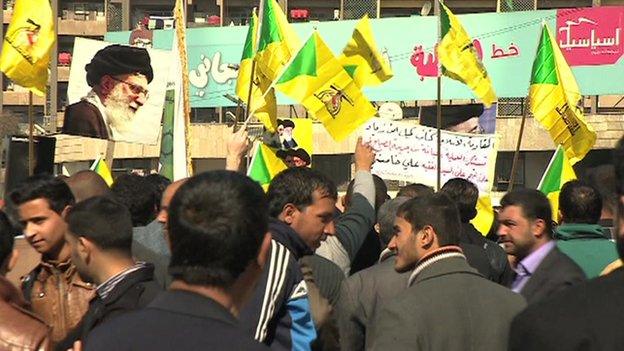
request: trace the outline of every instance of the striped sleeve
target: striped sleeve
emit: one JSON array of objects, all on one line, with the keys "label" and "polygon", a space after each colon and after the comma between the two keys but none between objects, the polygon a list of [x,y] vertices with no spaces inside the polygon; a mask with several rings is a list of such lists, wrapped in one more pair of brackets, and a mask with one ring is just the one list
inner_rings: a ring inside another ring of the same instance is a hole
[{"label": "striped sleeve", "polygon": [[288,272],[288,264],[290,256],[290,251],[284,246],[272,239],[271,244],[271,253],[267,268],[268,272],[268,276],[258,322],[255,332],[254,338],[260,342],[264,342],[267,336],[269,322],[272,320],[276,311],[276,305],[281,294],[283,299],[282,292],[286,276]]}]

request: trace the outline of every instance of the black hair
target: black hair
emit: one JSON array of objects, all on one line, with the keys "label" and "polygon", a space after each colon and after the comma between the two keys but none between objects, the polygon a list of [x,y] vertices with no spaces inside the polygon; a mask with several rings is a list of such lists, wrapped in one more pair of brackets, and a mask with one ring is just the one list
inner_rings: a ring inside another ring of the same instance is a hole
[{"label": "black hair", "polygon": [[9,220],[8,216],[4,212],[0,211],[0,269],[2,265],[12,253],[14,246],[14,239],[18,232]]},{"label": "black hair", "polygon": [[145,175],[145,179],[153,186],[154,190],[154,195],[156,199],[156,203],[157,211],[160,211],[160,201],[165,190],[172,182],[166,177],[156,173],[153,173],[146,176]]},{"label": "black hair", "polygon": [[448,196],[456,205],[460,214],[460,219],[462,223],[467,223],[475,217],[477,213],[476,209],[479,193],[477,186],[473,183],[463,178],[454,178],[449,180],[441,187],[440,192]]},{"label": "black hair", "polygon": [[414,232],[418,231],[427,225],[431,226],[435,232],[440,246],[458,245],[460,241],[461,224],[460,223],[459,213],[456,206],[446,195],[438,193],[410,199],[399,207],[397,215],[403,218],[410,223]]},{"label": "black hair", "polygon": [[574,223],[597,224],[600,219],[602,208],[602,200],[598,191],[588,183],[580,180],[573,180],[564,184],[559,195],[559,206],[562,216],[562,221],[566,223]]},{"label": "black hair", "polygon": [[413,198],[422,196],[426,195],[430,195],[434,193],[434,191],[432,187],[422,184],[418,183],[409,184],[404,186],[400,188],[396,196],[397,197],[404,197]]},{"label": "black hair", "polygon": [[16,211],[18,207],[27,202],[38,199],[44,199],[48,202],[50,209],[60,215],[65,208],[74,204],[75,200],[73,195],[68,185],[63,180],[48,174],[40,174],[28,178],[9,194],[10,204]]},{"label": "black hair", "polygon": [[320,172],[307,168],[296,167],[287,169],[279,173],[271,182],[268,189],[267,195],[269,203],[269,213],[271,217],[277,218],[280,214],[286,204],[290,203],[302,210],[313,203],[313,193],[317,190],[322,197],[327,197],[337,200],[337,190],[335,184],[328,178]]},{"label": "black hair", "polygon": [[268,228],[268,207],[265,194],[260,186],[249,178],[236,172],[226,171],[211,171],[194,176],[184,183],[176,192],[169,207],[169,236],[171,248],[170,272],[175,279],[179,279],[189,284],[223,287],[228,287],[241,275],[251,261],[257,257],[261,243]]},{"label": "black hair", "polygon": [[89,198],[78,203],[70,209],[67,216],[68,230],[70,234],[79,237],[84,237],[105,251],[113,250],[125,253],[130,256],[131,252],[133,230],[131,215],[127,207],[109,196],[97,196]]},{"label": "black hair", "polygon": [[132,222],[134,227],[144,226],[150,223],[156,217],[157,201],[154,188],[145,177],[134,174],[123,174],[115,179],[115,181],[112,185],[111,189],[116,199],[127,206],[132,216]]},{"label": "black hair", "polygon": [[[372,175],[375,189],[375,212],[377,213],[382,204],[386,202],[390,197],[387,193],[387,186],[382,178],[374,174]],[[345,206],[349,208],[353,194],[354,179],[349,182],[345,195]]]},{"label": "black hair", "polygon": [[546,230],[546,234],[551,237],[553,228],[552,211],[548,198],[540,191],[533,189],[519,188],[521,189],[515,189],[504,195],[500,202],[501,208],[503,209],[509,206],[517,206],[521,208],[524,217],[532,221],[538,219],[545,221]]}]

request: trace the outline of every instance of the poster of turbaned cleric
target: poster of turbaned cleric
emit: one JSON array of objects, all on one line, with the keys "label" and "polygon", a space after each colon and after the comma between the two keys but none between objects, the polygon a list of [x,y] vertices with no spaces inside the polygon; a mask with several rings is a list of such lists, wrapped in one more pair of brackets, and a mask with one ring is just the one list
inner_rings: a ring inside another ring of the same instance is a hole
[{"label": "poster of turbaned cleric", "polygon": [[65,111],[62,133],[67,134],[95,138],[146,144],[157,144],[171,60],[170,51],[140,48],[81,38],[76,38],[70,72],[68,90],[68,105]]}]

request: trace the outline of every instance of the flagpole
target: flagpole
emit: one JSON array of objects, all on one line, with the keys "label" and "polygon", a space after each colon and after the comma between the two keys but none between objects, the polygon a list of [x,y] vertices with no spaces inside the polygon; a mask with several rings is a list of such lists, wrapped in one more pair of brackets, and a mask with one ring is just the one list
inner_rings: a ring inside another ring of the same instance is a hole
[{"label": "flagpole", "polygon": [[182,98],[184,110],[185,126],[186,161],[186,164],[188,176],[192,176],[193,172],[193,167],[190,146],[190,114],[189,85],[188,63],[186,42],[187,0],[176,0],[174,11],[174,15],[176,23],[176,28],[175,28],[178,40],[178,51],[181,56],[182,80],[182,88],[183,94]]},{"label": "flagpole", "polygon": [[[510,178],[510,182],[507,191],[513,190],[513,186],[514,184],[517,164],[524,130],[525,122],[528,112],[528,108],[525,103],[522,116],[519,134],[518,133],[518,138],[516,148],[514,154],[511,171]],[[527,100],[528,103],[528,97]]]},{"label": "flagpole", "polygon": [[[441,127],[442,123],[441,102],[441,65],[438,60],[437,92],[436,109],[436,119],[437,141],[437,174],[436,178],[437,190],[441,189]],[[437,19],[437,43],[439,44],[441,37],[441,28],[440,9],[440,5],[439,0],[435,0],[434,12]],[[435,50],[437,50],[437,44]]]},{"label": "flagpole", "polygon": [[252,113],[255,111],[251,111],[252,95],[254,78],[255,74],[256,65],[255,54],[259,45],[260,33],[263,18],[264,0],[260,0],[258,17],[256,25],[257,27],[257,34],[254,38],[254,48],[257,48],[254,51],[254,58],[252,59],[252,63],[250,75],[247,104],[244,110],[246,118],[244,124],[245,129],[248,123],[252,117]]},{"label": "flagpole", "polygon": [[29,177],[30,176],[34,175],[34,139],[33,135],[34,131],[33,110],[33,93],[29,89],[29,98],[28,115],[29,131],[28,166]]}]

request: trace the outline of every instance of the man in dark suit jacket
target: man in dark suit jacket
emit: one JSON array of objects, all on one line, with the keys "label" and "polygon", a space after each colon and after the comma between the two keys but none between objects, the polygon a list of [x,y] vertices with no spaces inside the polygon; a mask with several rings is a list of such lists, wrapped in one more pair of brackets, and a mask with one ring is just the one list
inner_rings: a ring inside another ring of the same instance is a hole
[{"label": "man in dark suit jacket", "polygon": [[266,260],[271,242],[268,233],[268,205],[264,192],[259,185],[244,175],[227,171],[213,171],[200,174],[187,180],[175,193],[168,210],[167,229],[171,252],[170,273],[174,277],[169,290],[157,296],[152,303],[142,310],[126,314],[99,326],[86,338],[84,350],[265,350],[265,346],[256,342],[239,327],[236,316],[254,288]]},{"label": "man in dark suit jacket", "polygon": [[415,267],[408,280],[409,287],[390,301],[385,302],[372,326],[371,350],[435,350],[456,351],[465,350],[497,351],[506,348],[509,327],[514,316],[527,305],[522,297],[497,284],[487,280],[469,266],[458,244],[461,227],[456,206],[444,194],[435,194],[407,201],[399,208],[395,223],[396,233],[388,247],[396,252],[395,270],[403,272]]},{"label": "man in dark suit jacket", "polygon": [[510,286],[512,290],[523,295],[529,304],[536,302],[570,286],[586,281],[585,275],[580,267],[567,256],[558,250],[555,243],[552,239],[552,215],[550,203],[544,194],[539,191],[531,189],[520,189],[507,193],[501,200],[502,207],[498,217],[500,223],[498,233],[501,242],[509,255],[515,256],[516,261],[515,276]]},{"label": "man in dark suit jacket", "polygon": [[78,202],[67,215],[68,231],[66,238],[71,247],[73,260],[81,277],[97,284],[96,295],[89,303],[89,308],[77,327],[57,346],[58,350],[68,350],[75,341],[82,340],[96,327],[106,321],[128,312],[147,306],[162,289],[154,278],[154,267],[150,264],[134,261],[131,254],[132,236],[132,222],[130,212],[125,206],[109,197],[97,196]]},{"label": "man in dark suit jacket", "polygon": [[[607,275],[596,278],[582,284],[570,288],[530,307],[516,317],[512,323],[509,347],[511,351],[522,350],[543,351],[562,350],[623,350],[624,334],[622,330],[624,319],[624,269],[620,268]],[[624,204],[621,199],[624,194],[624,139],[620,139],[615,149],[614,160],[617,177],[618,216],[620,223],[614,227],[621,228],[616,236],[617,248],[620,259],[624,258],[624,234],[621,221],[624,216]]]},{"label": "man in dark suit jacket", "polygon": [[92,89],[82,100],[66,107],[62,133],[105,139],[114,138],[117,131],[126,132],[128,127],[128,123],[135,114],[137,109],[146,102],[148,93],[147,86],[153,79],[153,74],[150,57],[146,49],[119,45],[110,45],[97,52],[90,63],[85,66],[87,82]]}]

